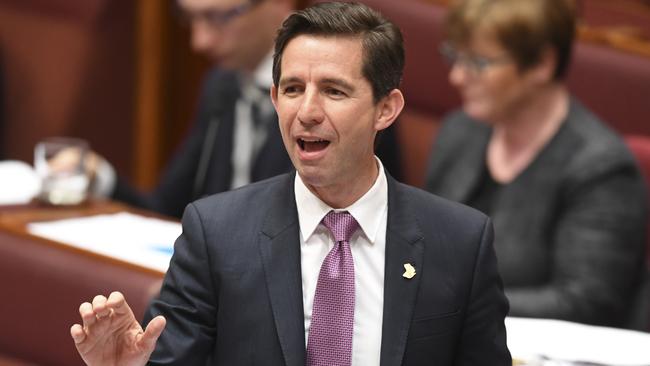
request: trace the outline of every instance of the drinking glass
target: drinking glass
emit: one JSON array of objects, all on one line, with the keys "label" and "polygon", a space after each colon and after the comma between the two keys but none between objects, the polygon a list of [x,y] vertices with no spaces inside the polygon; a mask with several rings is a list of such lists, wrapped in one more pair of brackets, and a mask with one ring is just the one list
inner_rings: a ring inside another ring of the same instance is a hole
[{"label": "drinking glass", "polygon": [[34,163],[35,169],[42,182],[42,188],[38,198],[43,202],[54,205],[75,205],[83,202],[88,196],[89,179],[87,174],[85,161],[89,150],[89,145],[85,140],[65,137],[52,137],[40,141],[35,147]]}]

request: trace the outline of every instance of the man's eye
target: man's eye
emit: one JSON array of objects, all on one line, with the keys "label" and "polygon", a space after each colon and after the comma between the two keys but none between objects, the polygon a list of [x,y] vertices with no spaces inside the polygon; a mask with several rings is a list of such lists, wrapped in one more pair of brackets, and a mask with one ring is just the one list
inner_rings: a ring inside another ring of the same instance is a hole
[{"label": "man's eye", "polygon": [[299,92],[299,88],[296,86],[288,86],[283,89],[283,94],[290,95],[297,94],[295,93]]},{"label": "man's eye", "polygon": [[343,97],[347,95],[342,91],[334,88],[328,88],[327,90],[326,88],[326,93],[331,96],[338,97]]}]

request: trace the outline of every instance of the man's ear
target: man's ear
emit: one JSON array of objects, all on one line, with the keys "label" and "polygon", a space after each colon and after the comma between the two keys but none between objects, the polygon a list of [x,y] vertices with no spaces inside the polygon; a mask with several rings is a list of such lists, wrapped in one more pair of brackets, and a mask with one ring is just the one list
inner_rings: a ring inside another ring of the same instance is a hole
[{"label": "man's ear", "polygon": [[381,99],[378,103],[378,108],[374,126],[376,131],[384,130],[390,126],[397,118],[403,109],[405,103],[403,93],[398,89],[393,89],[389,94]]},{"label": "man's ear", "polygon": [[271,100],[276,111],[277,113],[277,96],[278,91],[275,85],[276,84],[273,84],[270,89],[270,94]]}]

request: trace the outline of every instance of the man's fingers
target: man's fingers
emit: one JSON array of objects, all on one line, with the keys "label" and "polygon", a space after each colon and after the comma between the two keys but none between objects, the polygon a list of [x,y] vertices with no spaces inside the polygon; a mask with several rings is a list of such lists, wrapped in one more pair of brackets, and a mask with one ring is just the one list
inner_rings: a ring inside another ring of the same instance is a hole
[{"label": "man's fingers", "polygon": [[79,165],[82,156],[82,152],[79,148],[73,147],[68,147],[58,152],[58,153],[48,160],[48,164],[53,171],[60,172],[70,172],[76,170]]},{"label": "man's fingers", "polygon": [[98,295],[94,297],[92,304],[93,310],[99,319],[100,318],[105,317],[105,316],[110,315],[110,310],[106,305],[107,300],[105,296],[102,295]]},{"label": "man's fingers", "polygon": [[83,326],[86,327],[93,325],[96,321],[97,319],[93,310],[93,305],[87,302],[85,302],[81,304],[79,308],[79,312],[83,322]]},{"label": "man's fingers", "polygon": [[77,345],[83,342],[86,338],[86,334],[83,329],[83,327],[79,324],[75,324],[70,328],[70,333],[74,341]]},{"label": "man's fingers", "polygon": [[91,179],[92,178],[96,175],[99,166],[102,160],[102,157],[97,154],[93,151],[89,151],[86,156],[85,159],[85,167],[87,172]]},{"label": "man's fingers", "polygon": [[120,292],[115,291],[110,294],[106,304],[107,307],[112,309],[118,314],[122,315],[127,314],[131,311],[129,306],[124,297]]},{"label": "man's fingers", "polygon": [[161,314],[150,321],[146,327],[145,331],[140,340],[144,348],[149,350],[153,350],[157,340],[160,336],[166,325],[166,320]]}]

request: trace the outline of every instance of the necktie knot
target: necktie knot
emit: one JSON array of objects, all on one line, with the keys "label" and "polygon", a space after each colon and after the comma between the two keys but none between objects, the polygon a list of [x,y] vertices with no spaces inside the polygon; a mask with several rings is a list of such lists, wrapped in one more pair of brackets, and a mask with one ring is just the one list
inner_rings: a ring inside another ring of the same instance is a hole
[{"label": "necktie knot", "polygon": [[330,231],[334,237],[336,242],[344,241],[348,243],[352,235],[359,227],[359,225],[355,218],[347,211],[341,212],[330,211],[323,219],[322,222]]}]

